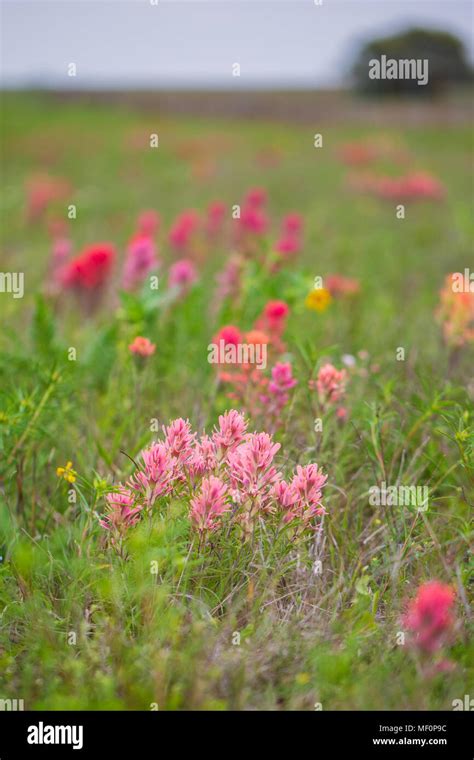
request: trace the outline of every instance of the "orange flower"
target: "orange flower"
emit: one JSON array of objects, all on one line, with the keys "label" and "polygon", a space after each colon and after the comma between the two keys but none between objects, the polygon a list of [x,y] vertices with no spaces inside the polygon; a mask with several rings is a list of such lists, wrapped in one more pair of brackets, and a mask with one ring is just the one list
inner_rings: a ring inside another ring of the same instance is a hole
[{"label": "orange flower", "polygon": [[245,335],[246,343],[256,345],[260,344],[262,345],[266,345],[271,341],[267,334],[260,330],[255,330],[255,329],[246,333]]}]

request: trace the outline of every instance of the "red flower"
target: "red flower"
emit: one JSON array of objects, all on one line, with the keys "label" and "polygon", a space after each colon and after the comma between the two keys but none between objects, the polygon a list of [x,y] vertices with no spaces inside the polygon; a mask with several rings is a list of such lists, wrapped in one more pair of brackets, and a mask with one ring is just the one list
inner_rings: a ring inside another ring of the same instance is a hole
[{"label": "red flower", "polygon": [[448,585],[435,581],[431,581],[419,587],[416,597],[411,602],[404,618],[404,625],[415,634],[415,645],[425,652],[432,654],[441,648],[445,642],[454,625],[454,617],[452,613],[455,597],[455,591]]},{"label": "red flower", "polygon": [[237,346],[243,342],[242,334],[238,328],[232,325],[229,325],[222,327],[213,339],[213,342],[218,345],[222,339],[225,345],[232,344]]},{"label": "red flower", "polygon": [[100,243],[87,247],[84,251],[69,262],[66,266],[61,276],[62,284],[66,287],[71,287],[84,288],[89,290],[98,288],[104,284],[111,270],[115,256],[115,251],[112,245],[105,243]]}]

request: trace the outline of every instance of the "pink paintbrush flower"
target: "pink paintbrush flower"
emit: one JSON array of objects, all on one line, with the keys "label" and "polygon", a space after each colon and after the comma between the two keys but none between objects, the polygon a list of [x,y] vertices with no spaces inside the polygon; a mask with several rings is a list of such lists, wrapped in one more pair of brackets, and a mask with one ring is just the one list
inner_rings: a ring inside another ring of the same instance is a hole
[{"label": "pink paintbrush flower", "polygon": [[141,235],[132,239],[128,248],[123,277],[123,287],[127,290],[131,290],[143,283],[149,273],[157,268],[159,263],[156,252],[155,244],[150,236]]},{"label": "pink paintbrush flower", "polygon": [[178,287],[182,293],[187,292],[197,279],[197,272],[194,263],[189,259],[181,259],[173,264],[170,269],[168,282],[170,287]]},{"label": "pink paintbrush flower", "polygon": [[266,213],[261,209],[257,207],[247,205],[242,208],[240,218],[240,227],[242,232],[249,233],[260,236],[265,234],[268,228],[268,219]]},{"label": "pink paintbrush flower", "polygon": [[229,505],[226,501],[227,485],[218,478],[213,476],[207,478],[203,478],[200,491],[197,496],[191,500],[191,507],[190,514],[191,522],[201,535],[208,531],[215,531],[220,525],[222,515],[230,509]]},{"label": "pink paintbrush flower", "polygon": [[195,445],[196,434],[191,432],[191,426],[188,420],[178,418],[171,423],[168,427],[163,427],[163,431],[165,435],[165,444],[170,454],[175,457],[178,463],[183,464],[189,461],[192,457],[194,443]]},{"label": "pink paintbrush flower", "polygon": [[245,197],[246,204],[250,207],[255,208],[260,208],[266,205],[267,201],[267,193],[265,189],[260,187],[255,187],[248,191]]},{"label": "pink paintbrush flower", "polygon": [[347,379],[347,374],[345,370],[338,371],[333,365],[327,363],[320,369],[317,377],[316,384],[311,380],[309,384],[310,388],[314,388],[314,384],[317,390],[319,399],[322,404],[328,403],[333,404],[337,403],[343,398],[345,391],[345,386]]},{"label": "pink paintbrush flower", "polygon": [[325,510],[321,502],[322,496],[322,490],[327,480],[327,476],[322,473],[316,464],[311,464],[304,466],[297,465],[296,474],[291,481],[291,485],[295,490],[299,497],[299,510],[302,518],[307,519],[324,514]]},{"label": "pink paintbrush flower", "polygon": [[424,653],[432,654],[441,649],[448,640],[453,630],[455,622],[453,611],[455,599],[455,592],[452,587],[435,580],[421,585],[418,590],[416,597],[412,600],[404,617],[404,623],[408,630],[414,633],[414,645]]},{"label": "pink paintbrush flower", "polygon": [[303,227],[303,217],[300,213],[292,212],[283,217],[281,226],[283,235],[289,237],[298,236],[302,233]]},{"label": "pink paintbrush flower", "polygon": [[276,453],[280,448],[280,443],[274,443],[269,434],[262,432],[247,435],[245,441],[227,454],[231,482],[241,504],[248,498],[255,501],[258,509],[266,509],[269,504],[270,498],[269,490],[281,477],[272,463]]},{"label": "pink paintbrush flower", "polygon": [[142,506],[136,504],[136,497],[132,490],[121,486],[116,492],[109,493],[106,497],[107,507],[107,511],[104,517],[100,521],[101,526],[108,530],[115,529],[121,532],[134,525],[138,522]]},{"label": "pink paintbrush flower", "polygon": [[153,237],[158,231],[160,224],[160,216],[155,210],[146,210],[140,213],[137,220],[137,237]]},{"label": "pink paintbrush flower", "polygon": [[242,442],[247,428],[247,422],[241,413],[235,410],[231,410],[219,416],[219,426],[215,429],[212,437],[215,444],[221,451],[225,455],[229,451],[235,449],[236,446]]},{"label": "pink paintbrush flower", "polygon": [[184,251],[188,249],[192,239],[199,226],[199,216],[196,210],[191,209],[183,212],[177,217],[173,224],[169,233],[169,241],[171,246],[177,250]]},{"label": "pink paintbrush flower", "polygon": [[215,238],[221,232],[225,217],[226,211],[226,206],[223,202],[215,201],[208,205],[205,226],[207,234],[211,239]]}]

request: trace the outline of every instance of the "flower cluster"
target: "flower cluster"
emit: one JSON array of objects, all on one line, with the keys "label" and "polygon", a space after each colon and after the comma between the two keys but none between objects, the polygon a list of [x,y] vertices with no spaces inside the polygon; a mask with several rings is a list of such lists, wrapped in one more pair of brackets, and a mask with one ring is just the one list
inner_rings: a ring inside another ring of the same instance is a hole
[{"label": "flower cluster", "polygon": [[281,412],[289,400],[289,392],[298,382],[292,377],[292,368],[290,363],[277,361],[278,357],[286,350],[282,339],[289,313],[289,306],[284,301],[270,301],[265,306],[262,313],[257,319],[253,329],[244,334],[234,325],[223,326],[213,340],[216,345],[223,344],[224,349],[229,346],[249,345],[261,349],[259,353],[269,357],[272,365],[270,378],[264,372],[265,367],[259,367],[254,364],[239,361],[231,368],[223,364],[218,366],[219,380],[231,388],[227,396],[235,402],[239,402],[240,406],[254,417],[265,417],[266,423],[273,431],[281,422]]},{"label": "flower cluster", "polygon": [[316,390],[319,402],[323,410],[332,407],[337,406],[336,414],[339,420],[345,420],[347,416],[347,411],[345,407],[339,405],[344,399],[348,377],[347,370],[337,370],[331,363],[326,363],[319,370],[316,380],[310,380],[308,384],[311,390]]},{"label": "flower cluster", "polygon": [[431,200],[440,201],[445,197],[445,189],[440,181],[428,173],[419,171],[408,173],[398,177],[370,174],[363,174],[349,177],[349,185],[355,190],[373,195],[383,199],[399,201]]},{"label": "flower cluster", "polygon": [[261,519],[274,520],[276,525],[290,525],[299,530],[306,527],[317,527],[319,519],[325,512],[322,502],[322,491],[327,478],[315,464],[299,466],[291,481],[286,482],[274,461],[280,447],[267,432],[247,433],[248,422],[237,410],[230,410],[219,417],[219,422],[210,436],[204,434],[200,437],[193,433],[189,422],[179,418],[163,429],[163,439],[155,442],[142,452],[138,466],[126,485],[120,484],[116,490],[106,495],[107,509],[99,524],[106,529],[120,535],[137,523],[144,512],[166,506],[171,498],[185,499],[189,505],[188,515],[192,528],[202,540],[209,534],[218,531],[225,523],[231,528],[236,528],[245,539],[250,536]]}]

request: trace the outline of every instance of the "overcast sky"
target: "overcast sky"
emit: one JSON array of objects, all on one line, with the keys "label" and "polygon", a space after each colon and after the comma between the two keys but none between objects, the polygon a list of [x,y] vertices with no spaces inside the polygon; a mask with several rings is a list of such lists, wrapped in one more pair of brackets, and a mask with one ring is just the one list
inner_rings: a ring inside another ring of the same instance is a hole
[{"label": "overcast sky", "polygon": [[[375,35],[391,33],[412,25],[422,25],[454,32],[461,37],[472,61],[472,6],[471,2],[416,0],[326,0],[318,7],[313,0],[159,0],[153,5],[154,0],[0,0],[2,16],[1,80],[6,87],[47,84],[73,88],[90,87],[182,87],[333,86],[341,83],[360,44]],[[76,63],[77,78],[67,77],[68,63]],[[232,77],[233,63],[240,63],[241,77]]]}]

